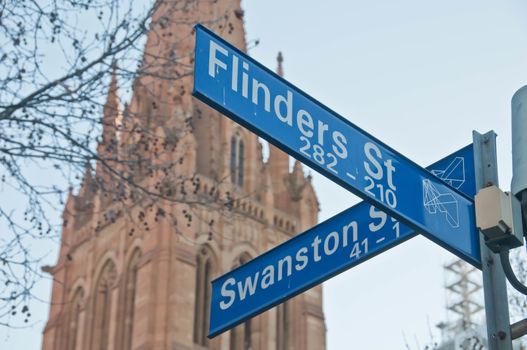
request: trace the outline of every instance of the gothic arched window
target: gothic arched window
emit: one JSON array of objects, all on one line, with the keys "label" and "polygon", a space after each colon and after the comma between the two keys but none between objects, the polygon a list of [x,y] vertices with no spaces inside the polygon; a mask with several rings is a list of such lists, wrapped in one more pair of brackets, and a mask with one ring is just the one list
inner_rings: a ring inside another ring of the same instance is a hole
[{"label": "gothic arched window", "polygon": [[207,246],[204,246],[199,249],[196,260],[196,284],[195,307],[194,330],[194,342],[203,346],[207,346],[209,341],[207,337],[207,334],[209,326],[209,320],[211,296],[211,283],[214,266],[214,260],[212,252]]},{"label": "gothic arched window", "polygon": [[140,249],[135,249],[130,258],[125,272],[123,288],[124,288],[122,295],[123,296],[122,321],[122,337],[121,342],[122,346],[121,349],[126,350],[132,349],[132,341],[134,318],[134,310],[137,285],[137,277],[138,265],[141,254]]},{"label": "gothic arched window", "polygon": [[104,265],[100,273],[95,286],[93,300],[92,328],[91,341],[92,342],[91,347],[92,350],[104,350],[108,349],[111,302],[111,294],[112,290],[115,285],[117,277],[117,272],[115,264],[109,259]]},{"label": "gothic arched window", "polygon": [[[252,350],[252,330],[251,319],[248,320],[232,329],[230,333],[230,350]],[[233,268],[241,265],[249,261],[251,258],[247,253],[243,253],[235,262]]]},{"label": "gothic arched window", "polygon": [[244,178],[244,143],[241,134],[237,133],[231,137],[230,148],[230,172],[231,182],[243,188]]},{"label": "gothic arched window", "polygon": [[84,297],[84,290],[79,287],[75,292],[71,301],[70,306],[68,318],[67,331],[67,349],[75,349],[78,342],[79,324],[80,314],[82,306],[82,302]]}]

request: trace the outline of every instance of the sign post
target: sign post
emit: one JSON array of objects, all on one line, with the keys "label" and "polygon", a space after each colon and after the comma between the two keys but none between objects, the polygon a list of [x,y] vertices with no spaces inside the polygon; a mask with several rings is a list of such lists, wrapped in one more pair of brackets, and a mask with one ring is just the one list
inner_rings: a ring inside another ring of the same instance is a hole
[{"label": "sign post", "polygon": [[[484,236],[481,233],[480,242],[482,263],[483,285],[489,350],[511,350],[512,346],[506,281],[499,255],[494,253],[486,246]],[[482,135],[474,131],[473,135],[476,189],[479,190],[490,185],[494,185],[498,186],[498,179],[496,149],[496,134],[492,132]]]},{"label": "sign post", "polygon": [[213,281],[210,338],[239,323],[413,236],[418,232],[480,269],[482,264],[479,232],[476,228],[473,197],[474,185],[470,193],[460,190],[467,176],[452,176],[459,167],[459,159],[454,157],[433,172],[424,169],[266,68],[201,25],[197,25],[193,95],[361,198],[366,202],[351,208]]}]

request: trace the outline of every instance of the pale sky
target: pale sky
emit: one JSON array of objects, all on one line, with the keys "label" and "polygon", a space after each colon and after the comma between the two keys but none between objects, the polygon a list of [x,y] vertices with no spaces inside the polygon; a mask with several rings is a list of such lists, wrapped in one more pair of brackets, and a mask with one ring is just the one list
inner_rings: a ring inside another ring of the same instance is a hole
[{"label": "pale sky", "polygon": [[[510,190],[511,173],[510,100],[515,91],[527,83],[527,1],[455,1],[387,0],[378,1],[245,1],[247,39],[260,39],[260,45],[249,52],[253,57],[274,70],[277,51],[283,51],[285,78],[362,128],[419,164],[425,166],[471,142],[473,129],[483,133],[493,129],[498,133],[498,158],[501,189]],[[334,278],[324,284],[324,300],[328,350],[349,350],[406,349],[405,337],[411,349],[423,349],[432,329],[435,341],[439,340],[435,325],[446,320],[443,264],[452,260],[453,256],[425,238],[417,237]],[[315,185],[321,204],[320,220],[326,219],[355,203],[357,199],[316,173]]]},{"label": "pale sky", "polygon": [[[252,56],[271,69],[275,69],[277,51],[283,51],[285,78],[360,127],[419,164],[425,166],[470,143],[473,131],[486,132],[492,129],[498,133],[498,157],[501,189],[509,191],[511,178],[510,100],[515,91],[527,83],[527,2],[520,0],[453,0],[433,1],[413,0],[343,1],[282,0],[250,1],[244,0],[247,40],[259,39],[260,44],[249,52]],[[422,237],[417,237],[324,283],[324,308],[326,317],[328,350],[379,350],[406,349],[405,338],[412,350],[422,349],[430,339],[430,330],[438,341],[435,324],[446,320],[443,264],[454,258],[451,254]],[[34,310],[35,326],[24,331],[0,329],[0,349],[40,349],[42,329],[47,315],[45,304]],[[357,202],[357,198],[314,172],[314,182],[321,206],[320,219],[324,220]],[[41,286],[41,298],[50,298],[49,286]]]}]

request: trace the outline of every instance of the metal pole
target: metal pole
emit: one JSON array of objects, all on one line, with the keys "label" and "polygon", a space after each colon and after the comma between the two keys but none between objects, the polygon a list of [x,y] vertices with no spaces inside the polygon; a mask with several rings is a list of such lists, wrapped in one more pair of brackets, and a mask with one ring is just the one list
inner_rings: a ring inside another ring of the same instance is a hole
[{"label": "metal pole", "polygon": [[523,320],[517,322],[511,325],[511,335],[512,339],[517,339],[527,334],[527,319],[523,319]]},{"label": "metal pole", "polygon": [[513,175],[511,186],[511,192],[521,201],[522,207],[524,232],[527,231],[527,138],[525,135],[527,128],[527,85],[517,91],[514,95],[511,102],[511,107],[512,145]]},{"label": "metal pole", "polygon": [[[511,338],[507,291],[506,286],[506,281],[500,260],[499,255],[495,254],[486,246],[484,235],[480,232],[480,244],[482,264],[483,284],[489,350],[512,350],[512,342]],[[496,152],[496,134],[492,131],[482,135],[474,130],[473,135],[475,168],[476,186],[478,190],[491,185],[498,185],[497,159]]]}]

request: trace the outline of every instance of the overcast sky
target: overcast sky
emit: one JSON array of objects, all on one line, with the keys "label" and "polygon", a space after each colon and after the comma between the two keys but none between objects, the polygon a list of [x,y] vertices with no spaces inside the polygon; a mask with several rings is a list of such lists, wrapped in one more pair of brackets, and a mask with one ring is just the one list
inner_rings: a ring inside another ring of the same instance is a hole
[{"label": "overcast sky", "polygon": [[[403,0],[399,1],[245,1],[247,39],[260,39],[260,44],[249,52],[258,60],[274,70],[278,51],[283,51],[285,78],[387,144],[423,166],[433,162],[471,142],[473,129],[483,133],[492,129],[497,132],[499,171],[501,188],[509,191],[511,175],[510,99],[516,90],[527,83],[527,1],[448,0],[442,1]],[[430,328],[438,341],[435,325],[446,320],[443,264],[452,260],[453,256],[425,238],[417,237],[338,276],[325,283],[324,298],[328,350],[350,350],[406,349],[405,338],[411,349],[422,349],[430,339]],[[315,173],[315,185],[321,204],[320,220],[328,218],[355,203],[357,199]]]},{"label": "overcast sky", "polygon": [[[527,3],[523,0],[508,1],[466,0],[425,1],[421,0],[347,1],[275,0],[243,2],[248,40],[259,39],[260,44],[249,53],[269,68],[275,69],[277,51],[283,51],[285,78],[387,144],[421,165],[425,166],[470,143],[473,130],[484,132],[494,129],[498,135],[498,157],[501,189],[509,190],[511,177],[510,99],[516,90],[527,83]],[[406,349],[405,338],[412,350],[421,349],[430,338],[430,329],[436,338],[435,324],[446,320],[443,265],[454,257],[425,238],[417,237],[330,280],[323,288],[328,350],[350,350]],[[320,220],[326,219],[355,203],[359,200],[315,173],[314,181],[321,205]],[[43,305],[36,316],[42,320],[33,327],[22,331],[0,330],[0,349],[40,349],[42,327],[47,316]],[[41,296],[49,298],[49,290],[44,288]]]}]

